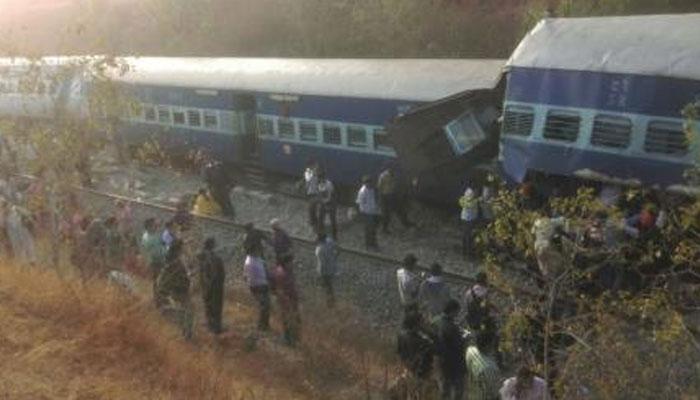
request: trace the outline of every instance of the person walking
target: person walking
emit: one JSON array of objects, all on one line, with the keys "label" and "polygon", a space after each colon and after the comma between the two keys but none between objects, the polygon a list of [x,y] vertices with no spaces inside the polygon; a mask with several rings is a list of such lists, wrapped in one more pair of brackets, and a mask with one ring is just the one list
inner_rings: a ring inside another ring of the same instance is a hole
[{"label": "person walking", "polygon": [[377,203],[376,190],[371,178],[369,176],[365,176],[362,180],[363,184],[357,194],[356,203],[365,227],[364,231],[365,243],[366,248],[371,249],[378,250],[376,234],[378,221],[380,216],[380,211]]},{"label": "person walking", "polygon": [[398,269],[396,273],[397,277],[397,283],[401,304],[404,308],[409,305],[417,303],[420,286],[420,279],[415,270],[416,269],[417,259],[411,252],[404,258],[402,267]]},{"label": "person walking", "polygon": [[181,258],[184,243],[180,240],[175,240],[170,247],[166,255],[164,268],[161,270],[157,280],[157,303],[161,311],[166,317],[171,319],[180,326],[184,338],[188,340],[192,338],[194,330],[194,322],[191,303],[189,293],[190,281],[188,272]]},{"label": "person walking", "polygon": [[498,400],[501,381],[501,373],[496,361],[492,355],[492,351],[496,345],[494,336],[487,332],[483,332],[476,335],[475,343],[467,348],[465,357],[467,369],[467,398],[470,400]]},{"label": "person walking", "polygon": [[462,228],[462,256],[473,258],[475,255],[473,244],[474,231],[478,223],[479,207],[479,200],[470,186],[465,191],[463,196],[459,200],[459,205],[461,209],[460,217]]},{"label": "person walking", "polygon": [[465,352],[465,340],[462,332],[455,322],[460,309],[460,305],[456,300],[450,299],[446,304],[437,324],[436,335],[436,352],[440,371],[442,400],[462,400],[463,398],[466,369]]},{"label": "person walking", "polygon": [[434,262],[431,266],[428,278],[421,284],[418,297],[420,307],[428,318],[428,322],[433,323],[438,316],[440,316],[445,307],[451,298],[449,289],[443,279],[442,275],[443,271],[441,265]]},{"label": "person walking", "polygon": [[262,255],[260,246],[253,246],[250,249],[245,261],[244,268],[244,275],[250,291],[253,296],[258,303],[259,310],[258,323],[258,328],[261,332],[269,330],[270,301],[269,294],[269,284],[268,275]]},{"label": "person walking", "polygon": [[278,302],[279,308],[284,329],[283,338],[286,344],[293,347],[298,343],[300,337],[301,321],[298,305],[298,294],[293,265],[294,259],[293,255],[288,253],[283,255],[277,260],[277,264],[272,274],[273,285]]},{"label": "person walking", "polygon": [[282,259],[283,257],[292,253],[293,244],[290,237],[286,231],[281,227],[280,220],[275,218],[270,221],[270,225],[272,230],[272,235],[269,243],[272,247],[275,254],[276,259]]},{"label": "person walking", "polygon": [[202,251],[196,257],[200,272],[200,276],[201,288],[208,328],[213,334],[219,334],[223,332],[222,317],[224,294],[225,272],[223,261],[216,253],[216,241],[212,236],[205,240]]},{"label": "person walking", "polygon": [[157,285],[157,279],[164,265],[166,252],[165,247],[157,230],[157,224],[155,218],[147,218],[144,223],[144,231],[141,238],[141,248],[143,256],[149,267],[153,281],[153,296],[157,306],[158,306]]},{"label": "person walking", "polygon": [[334,281],[337,273],[337,257],[338,253],[336,247],[335,242],[324,233],[319,233],[317,239],[317,244],[315,249],[315,253],[317,261],[317,272],[320,278],[321,284],[326,294],[327,304],[329,308],[334,307],[335,303]]},{"label": "person walking", "polygon": [[325,232],[325,226],[326,216],[329,219],[331,228],[330,232],[333,239],[337,241],[337,197],[333,183],[327,178],[325,173],[323,170],[318,173],[318,185],[319,209],[318,232]]}]

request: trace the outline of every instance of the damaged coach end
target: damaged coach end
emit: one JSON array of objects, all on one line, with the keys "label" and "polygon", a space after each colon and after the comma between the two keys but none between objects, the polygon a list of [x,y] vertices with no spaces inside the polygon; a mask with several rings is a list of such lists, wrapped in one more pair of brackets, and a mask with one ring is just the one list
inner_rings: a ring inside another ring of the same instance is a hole
[{"label": "damaged coach end", "polygon": [[397,161],[406,177],[411,180],[416,196],[425,201],[450,204],[458,198],[467,184],[480,186],[490,172],[496,173],[496,158],[498,154],[499,136],[498,120],[501,114],[504,86],[501,78],[505,60],[473,60],[473,70],[464,72],[474,77],[472,87],[455,95],[411,109],[393,120],[388,126],[388,135],[397,155]]}]

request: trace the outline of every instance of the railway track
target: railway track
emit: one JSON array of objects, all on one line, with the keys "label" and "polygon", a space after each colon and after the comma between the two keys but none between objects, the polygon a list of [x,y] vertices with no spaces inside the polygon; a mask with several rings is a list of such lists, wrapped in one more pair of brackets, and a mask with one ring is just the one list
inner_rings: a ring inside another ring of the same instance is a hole
[{"label": "railway track", "polygon": [[[105,198],[116,201],[119,200],[124,201],[136,206],[149,208],[171,213],[175,213],[176,209],[172,207],[156,203],[141,200],[97,190],[80,187],[75,188],[84,193]],[[368,252],[363,250],[340,245],[336,248],[342,253],[364,258],[379,262],[386,267],[395,268],[400,265],[402,261],[377,253]],[[194,214],[190,214],[195,218],[202,221],[227,227],[236,230],[243,230],[245,225],[228,219],[213,216]],[[472,284],[476,281],[470,277],[458,274],[448,272],[444,272],[443,275],[449,281],[460,284]],[[302,237],[289,235],[294,242],[310,246],[315,246],[315,241]],[[423,272],[428,272],[430,268],[419,264],[418,269]],[[261,230],[266,233],[272,233],[269,231]],[[284,192],[276,192],[280,194],[287,194]]]},{"label": "railway track", "polygon": [[[374,269],[370,272],[378,275],[391,276],[391,290],[394,291],[393,282],[396,268],[402,264],[402,260],[397,259],[378,253],[365,251],[360,249],[339,244],[337,247],[341,255],[348,255],[361,260],[363,265],[372,265]],[[177,212],[174,207],[150,201],[146,201],[123,195],[73,185],[74,190],[78,192],[112,202],[119,200],[126,202],[133,206],[171,214]],[[244,224],[226,218],[196,214],[189,214],[196,220],[205,224],[212,224],[226,231],[240,232],[244,231]],[[447,271],[443,271],[443,276],[447,282],[455,286],[463,287],[470,286],[476,282],[473,277]],[[314,240],[294,235],[289,236],[296,243],[313,250],[316,244]],[[516,288],[515,294],[533,296],[534,294],[523,288]],[[427,265],[417,265],[418,271],[425,273],[430,272]],[[23,179],[32,180],[38,179],[30,175],[17,175]],[[502,295],[507,296],[514,293],[501,291],[497,288],[492,288]],[[286,196],[286,191],[273,191]],[[269,234],[269,230],[259,229],[263,232]],[[390,289],[384,285],[385,291]]]}]

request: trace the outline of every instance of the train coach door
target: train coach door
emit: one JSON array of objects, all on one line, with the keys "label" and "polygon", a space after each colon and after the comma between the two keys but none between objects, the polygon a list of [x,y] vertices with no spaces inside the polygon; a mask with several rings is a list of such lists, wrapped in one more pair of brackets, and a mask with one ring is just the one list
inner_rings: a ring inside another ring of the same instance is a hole
[{"label": "train coach door", "polygon": [[234,105],[238,115],[240,133],[242,137],[239,143],[241,143],[239,155],[240,159],[247,162],[258,160],[260,155],[260,144],[258,138],[258,133],[256,117],[256,98],[252,95],[243,94],[234,96]]}]

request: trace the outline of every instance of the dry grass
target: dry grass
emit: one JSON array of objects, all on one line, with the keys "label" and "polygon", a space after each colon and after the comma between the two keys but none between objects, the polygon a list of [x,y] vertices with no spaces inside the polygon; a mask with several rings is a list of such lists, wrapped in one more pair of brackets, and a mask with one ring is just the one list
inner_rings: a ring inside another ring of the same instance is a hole
[{"label": "dry grass", "polygon": [[208,345],[197,346],[183,342],[175,329],[166,323],[144,302],[131,298],[104,284],[96,282],[84,284],[77,280],[63,279],[52,272],[4,265],[0,268],[0,365],[3,373],[0,379],[0,399],[280,399],[306,398],[294,390],[273,386],[269,380],[255,380],[262,374],[236,374],[231,371],[251,368],[250,360],[222,363],[221,356]]},{"label": "dry grass", "polygon": [[225,321],[231,330],[225,337],[215,338],[206,333],[203,327],[201,306],[194,295],[199,322],[195,342],[184,343],[175,327],[164,321],[150,305],[147,282],[142,282],[143,295],[136,299],[102,282],[83,283],[64,271],[64,278],[52,271],[0,264],[0,368],[4,371],[0,379],[0,399],[294,399],[298,398],[331,399],[377,398],[394,370],[389,339],[382,336],[362,318],[362,313],[344,304],[330,311],[312,295],[304,304],[304,323],[302,343],[295,351],[287,348],[278,341],[279,323],[273,318],[273,333],[261,337],[254,352],[249,349],[249,338],[254,331],[255,309],[246,291],[230,290],[225,310]]}]

